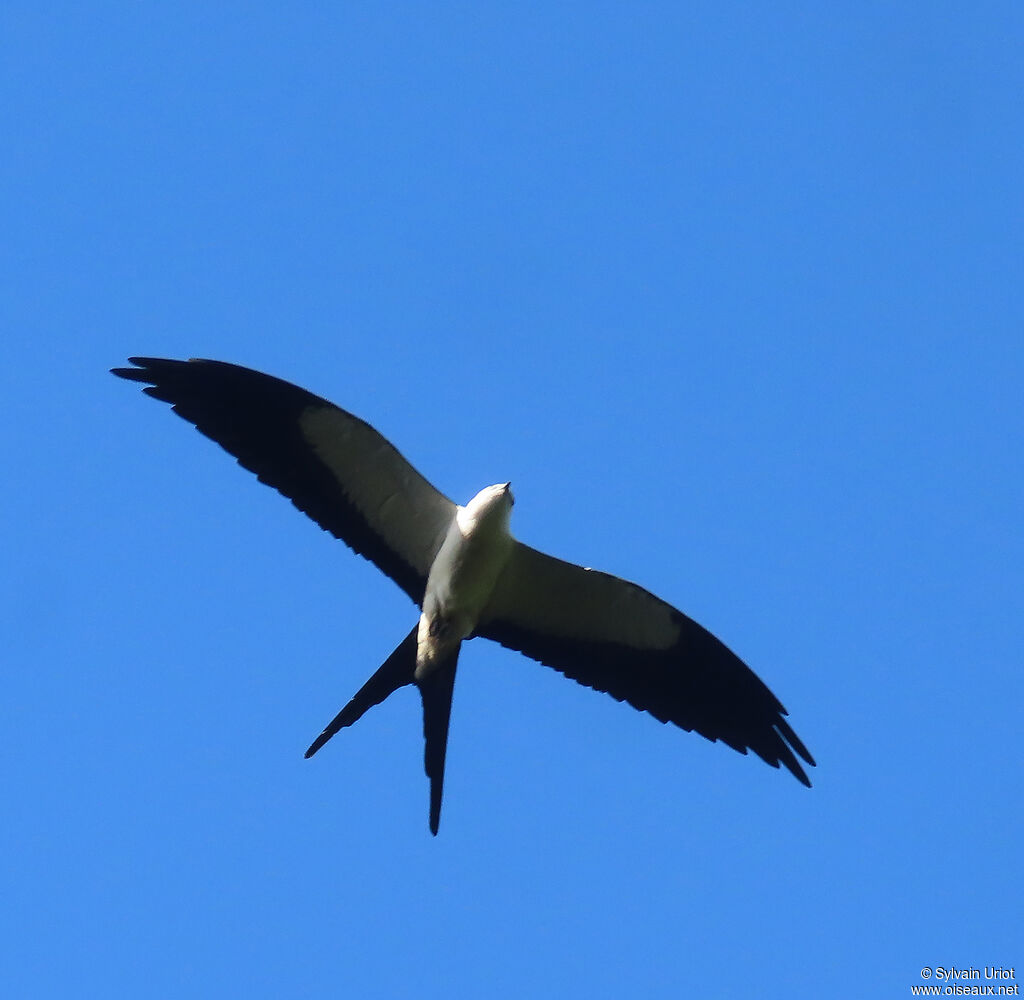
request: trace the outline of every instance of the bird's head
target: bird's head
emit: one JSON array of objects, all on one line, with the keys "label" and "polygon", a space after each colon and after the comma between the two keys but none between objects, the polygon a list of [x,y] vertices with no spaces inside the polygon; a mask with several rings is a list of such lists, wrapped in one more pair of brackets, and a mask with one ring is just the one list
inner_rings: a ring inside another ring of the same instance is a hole
[{"label": "bird's head", "polygon": [[496,517],[501,517],[507,523],[514,500],[510,482],[486,487],[477,493],[466,505],[466,512],[474,521],[489,520]]}]

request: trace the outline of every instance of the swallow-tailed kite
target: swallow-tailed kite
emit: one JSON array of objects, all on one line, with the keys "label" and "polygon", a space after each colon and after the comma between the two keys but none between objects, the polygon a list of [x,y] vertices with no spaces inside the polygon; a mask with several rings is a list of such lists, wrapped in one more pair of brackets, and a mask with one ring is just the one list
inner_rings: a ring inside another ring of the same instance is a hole
[{"label": "swallow-tailed kite", "polygon": [[439,492],[373,427],[330,402],[282,380],[228,362],[131,358],[134,368],[113,368],[114,375],[146,384],[144,392],[165,403],[324,528],[390,576],[422,611],[410,633],[305,752],[307,757],[401,686],[414,683],[422,696],[426,772],[430,782],[430,830],[437,834],[455,669],[462,642],[475,636],[490,639],[550,666],[582,684],[608,694],[656,717],[747,754],[748,748],[776,769],[782,763],[802,784],[811,785],[796,755],[811,766],[816,762],[785,719],[787,712],[765,684],[717,638],[669,604],[631,582],[546,555],[514,539],[508,530],[513,499],[509,483],[486,487],[462,507]]}]

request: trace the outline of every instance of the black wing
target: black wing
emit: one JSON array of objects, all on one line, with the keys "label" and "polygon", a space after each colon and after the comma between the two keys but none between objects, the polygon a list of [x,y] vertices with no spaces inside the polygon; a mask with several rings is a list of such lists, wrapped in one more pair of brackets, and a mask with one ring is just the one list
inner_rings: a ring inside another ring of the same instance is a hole
[{"label": "black wing", "polygon": [[811,786],[797,755],[813,767],[815,761],[785,719],[786,710],[768,688],[735,654],[704,628],[647,591],[627,581],[550,557],[517,542],[476,632],[550,666],[583,685],[608,693],[661,720],[725,743],[745,755],[749,749],[775,768],[782,764],[804,785]]},{"label": "black wing", "polygon": [[205,360],[178,361],[149,358],[130,358],[135,368],[113,368],[115,376],[148,384],[145,393],[170,404],[175,412],[225,449],[262,482],[278,490],[317,523],[388,574],[417,604],[421,604],[429,570],[457,507],[419,474],[384,437],[368,424],[326,400],[282,380],[232,364]]}]

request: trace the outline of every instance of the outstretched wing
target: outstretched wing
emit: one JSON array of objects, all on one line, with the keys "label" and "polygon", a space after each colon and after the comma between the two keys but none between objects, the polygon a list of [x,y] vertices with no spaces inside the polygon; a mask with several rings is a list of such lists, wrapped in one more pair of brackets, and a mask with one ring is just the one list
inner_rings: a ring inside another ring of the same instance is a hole
[{"label": "outstretched wing", "polygon": [[811,785],[796,755],[812,766],[815,762],[786,720],[786,710],[761,680],[717,638],[682,613],[633,583],[556,559],[517,542],[475,633],[487,637],[552,667],[581,684],[608,693],[661,720],[725,743],[745,755],[749,749],[775,768],[784,765],[802,784]]},{"label": "outstretched wing", "polygon": [[135,368],[113,368],[114,375],[146,384],[145,393],[172,405],[174,411],[237,458],[241,465],[291,500],[294,505],[393,579],[417,604],[421,604],[431,563],[442,542],[457,507],[419,474],[384,437],[368,424],[326,400],[282,380],[232,364],[205,360],[178,361],[149,358],[130,358]]}]

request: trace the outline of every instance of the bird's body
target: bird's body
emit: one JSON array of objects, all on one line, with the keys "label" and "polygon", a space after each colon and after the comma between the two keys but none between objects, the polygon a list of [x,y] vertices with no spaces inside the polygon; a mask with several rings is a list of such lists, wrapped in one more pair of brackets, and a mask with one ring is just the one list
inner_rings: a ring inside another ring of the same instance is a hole
[{"label": "bird's body", "polygon": [[460,643],[472,634],[512,551],[513,540],[509,528],[509,515],[513,501],[509,483],[487,487],[478,493],[466,506],[457,508],[444,541],[430,568],[418,629],[417,679],[428,674],[450,645]]},{"label": "bird's body", "polygon": [[420,608],[419,619],[408,635],[306,751],[307,757],[402,685],[416,684],[424,705],[425,767],[431,785],[430,826],[437,833],[455,669],[463,642],[477,636],[492,639],[654,716],[746,753],[750,749],[773,767],[785,766],[801,783],[810,784],[798,757],[813,766],[814,760],[785,719],[785,709],[757,676],[719,640],[675,608],[633,583],[548,556],[514,539],[510,531],[511,491],[509,483],[484,488],[463,507],[438,492],[372,426],[321,398],[281,380],[225,362],[131,358],[134,367],[113,369],[115,375],[146,384],[145,393],[164,401],[318,523],[388,574]]}]

